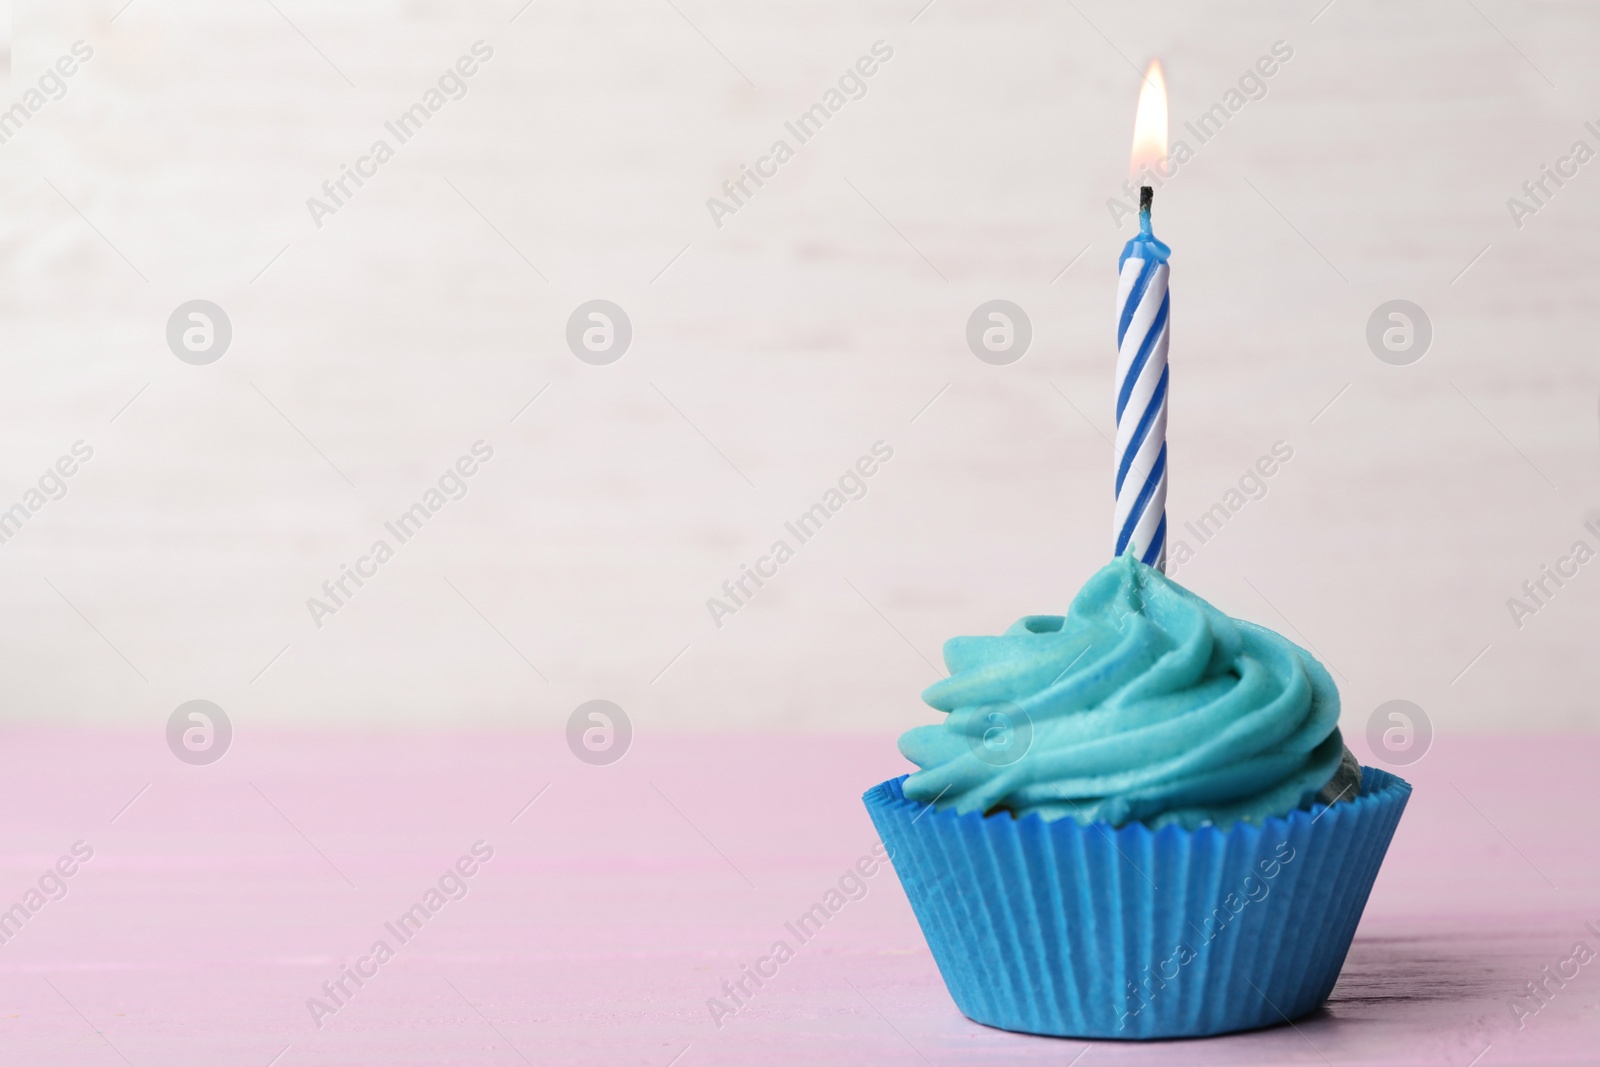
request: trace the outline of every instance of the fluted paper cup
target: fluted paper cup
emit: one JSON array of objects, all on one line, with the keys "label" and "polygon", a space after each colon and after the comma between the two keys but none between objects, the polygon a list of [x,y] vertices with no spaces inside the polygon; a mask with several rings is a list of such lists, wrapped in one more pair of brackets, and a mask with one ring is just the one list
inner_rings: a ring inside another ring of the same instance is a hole
[{"label": "fluted paper cup", "polygon": [[1119,828],[1005,813],[959,815],[904,798],[901,777],[877,785],[863,797],[955,1004],[971,1020],[1008,1030],[1080,1038],[1145,1039],[1201,1036],[1271,1026],[1318,1009],[1332,990],[1411,787],[1387,771],[1365,768],[1359,797],[1254,824],[1153,831],[1138,822]]}]

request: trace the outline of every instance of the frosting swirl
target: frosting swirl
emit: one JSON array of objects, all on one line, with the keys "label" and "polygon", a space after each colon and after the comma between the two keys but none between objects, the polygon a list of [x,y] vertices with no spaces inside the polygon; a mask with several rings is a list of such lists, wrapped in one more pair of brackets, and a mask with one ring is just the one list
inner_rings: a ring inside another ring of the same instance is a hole
[{"label": "frosting swirl", "polygon": [[1000,810],[1094,823],[1228,827],[1239,820],[1257,823],[1306,805],[1339,769],[1344,747],[1337,726],[1340,698],[1330,674],[1312,655],[1271,630],[1229,616],[1127,553],[1095,573],[1074,599],[1066,616],[1025,616],[1000,636],[955,637],[943,648],[950,675],[923,692],[925,703],[949,714],[942,724],[918,726],[900,736],[899,750],[920,768],[903,785],[905,797],[964,813]]}]

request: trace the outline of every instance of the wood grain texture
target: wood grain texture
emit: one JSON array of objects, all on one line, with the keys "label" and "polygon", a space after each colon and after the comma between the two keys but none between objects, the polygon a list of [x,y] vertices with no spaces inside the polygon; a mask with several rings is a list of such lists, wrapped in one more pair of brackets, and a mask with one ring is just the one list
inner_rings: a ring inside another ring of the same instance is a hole
[{"label": "wood grain texture", "polygon": [[[1571,549],[1600,498],[1594,354],[1600,163],[1589,163],[1518,229],[1505,204],[1600,116],[1599,9],[1583,3],[1242,1],[1220,10],[1181,1],[657,0],[348,0],[340,5],[88,0],[18,6],[12,89],[21,93],[78,38],[96,53],[0,153],[0,512],[81,438],[96,454],[0,551],[0,715],[15,722],[149,722],[194,696],[281,725],[425,723],[557,727],[579,702],[605,694],[669,729],[904,729],[948,635],[999,631],[1023,614],[1059,612],[1111,551],[1115,256],[1135,224],[1105,207],[1124,179],[1141,67],[1164,59],[1177,138],[1281,43],[1294,53],[1155,196],[1156,227],[1173,251],[1169,523],[1194,552],[1180,579],[1231,613],[1302,635],[1328,657],[1352,708],[1407,695],[1441,719],[1483,730],[1594,728],[1600,577],[1590,564],[1532,617],[1513,620],[1506,601]],[[495,57],[332,216],[313,221],[305,205],[480,38]],[[331,619],[306,608],[479,438],[495,459]],[[881,439],[896,455],[747,605],[717,626],[706,606]],[[720,228],[705,206],[880,39],[895,55]],[[163,335],[174,308],[195,297],[216,301],[234,322],[230,351],[209,367],[178,362]],[[1013,300],[1033,321],[1033,347],[1005,368],[979,362],[964,339],[969,315],[989,299]],[[615,365],[581,364],[563,339],[573,309],[601,297],[628,310],[635,340]],[[1373,310],[1400,297],[1427,310],[1433,347],[1412,366],[1381,364],[1364,341]],[[1280,440],[1294,455],[1245,503],[1239,483]],[[1235,499],[1240,506],[1202,546],[1184,526]]]},{"label": "wood grain texture", "polygon": [[[878,872],[731,1017],[714,1024],[706,1001],[769,950],[876,843],[858,794],[904,767],[887,736],[642,735],[616,765],[584,766],[550,733],[283,734],[245,727],[223,760],[205,769],[178,764],[156,736],[10,731],[0,741],[0,906],[10,906],[77,840],[93,846],[62,899],[45,904],[0,950],[0,1033],[6,1063],[171,1065],[266,1064],[296,1065],[485,1063],[630,1064],[654,1067],[746,1064],[1068,1064],[1085,1043],[1010,1035],[968,1023],[952,1007],[892,872]],[[1592,836],[1590,782],[1600,749],[1592,738],[1450,738],[1402,773],[1417,787],[1329,1006],[1294,1026],[1198,1042],[1091,1046],[1078,1064],[1363,1064],[1496,1065],[1592,1062],[1600,964],[1587,965],[1518,1031],[1508,1001],[1581,939],[1600,947],[1583,924],[1600,921],[1600,858]],[[404,945],[385,930],[481,839],[495,854]],[[382,938],[396,951],[319,1029],[305,1003]]]}]

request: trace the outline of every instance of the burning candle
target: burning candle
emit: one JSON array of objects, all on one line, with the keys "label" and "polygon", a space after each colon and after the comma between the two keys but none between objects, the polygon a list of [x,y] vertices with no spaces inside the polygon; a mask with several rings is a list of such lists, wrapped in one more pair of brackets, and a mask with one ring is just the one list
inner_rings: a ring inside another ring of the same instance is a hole
[{"label": "burning candle", "polygon": [[[1119,260],[1115,473],[1115,555],[1131,552],[1143,563],[1164,570],[1166,542],[1168,338],[1169,334],[1168,247],[1153,236],[1151,225],[1152,187],[1140,187],[1139,233],[1126,243]],[[1144,167],[1159,168],[1167,154],[1167,105],[1164,81],[1158,60],[1151,62],[1139,96],[1130,171],[1136,178]]]}]

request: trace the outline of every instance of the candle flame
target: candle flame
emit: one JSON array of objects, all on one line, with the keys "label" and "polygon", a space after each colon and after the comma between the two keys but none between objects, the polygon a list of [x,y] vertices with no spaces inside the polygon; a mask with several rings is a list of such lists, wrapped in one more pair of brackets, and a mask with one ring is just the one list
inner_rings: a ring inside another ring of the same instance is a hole
[{"label": "candle flame", "polygon": [[1156,170],[1167,157],[1168,129],[1168,112],[1166,86],[1160,61],[1156,59],[1151,61],[1143,79],[1137,107],[1129,174],[1137,180],[1142,169],[1146,167]]}]

